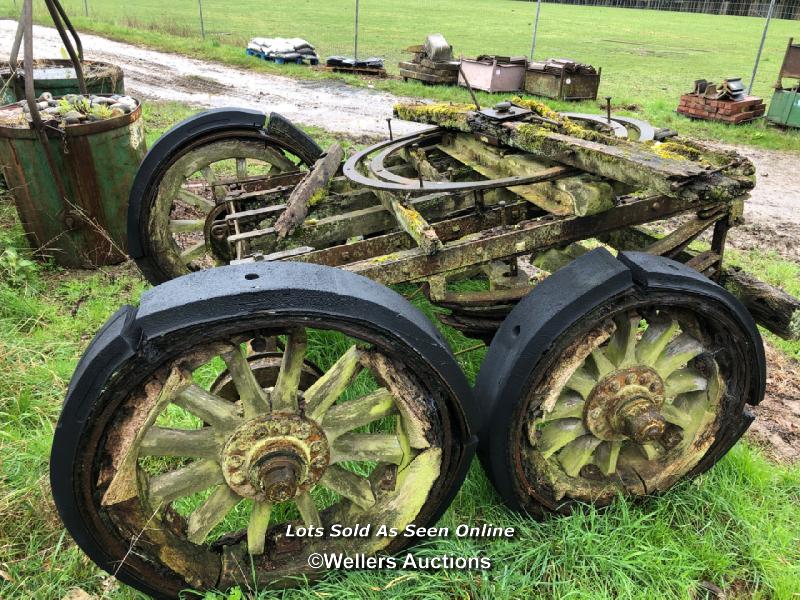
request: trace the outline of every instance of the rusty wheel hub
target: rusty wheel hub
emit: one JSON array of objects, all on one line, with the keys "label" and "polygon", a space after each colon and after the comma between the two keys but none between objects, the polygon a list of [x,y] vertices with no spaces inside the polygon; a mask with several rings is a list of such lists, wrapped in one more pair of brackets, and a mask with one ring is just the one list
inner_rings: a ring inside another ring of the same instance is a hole
[{"label": "rusty wheel hub", "polygon": [[242,424],[229,438],[222,451],[222,470],[228,486],[240,496],[258,501],[274,503],[283,502],[306,492],[318,482],[329,462],[329,448],[325,434],[315,422],[295,414],[283,413],[274,413],[254,418]]},{"label": "rusty wheel hub", "polygon": [[663,380],[655,370],[642,364],[631,367],[612,372],[595,385],[586,403],[584,411],[584,420],[589,430],[598,438],[605,441],[618,441],[630,438],[639,443],[643,443],[656,440],[664,433],[665,421],[659,410],[665,400],[665,388]]}]

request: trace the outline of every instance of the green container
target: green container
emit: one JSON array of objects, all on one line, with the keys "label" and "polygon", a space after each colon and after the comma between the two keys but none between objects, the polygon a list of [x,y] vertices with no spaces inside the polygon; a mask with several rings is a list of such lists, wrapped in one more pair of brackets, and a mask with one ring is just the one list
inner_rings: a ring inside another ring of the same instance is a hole
[{"label": "green container", "polygon": [[138,168],[146,152],[146,145],[140,105],[132,113],[107,120],[48,130],[48,141],[65,189],[65,198],[58,192],[56,182],[50,171],[44,149],[34,129],[10,126],[12,112],[19,109],[15,104],[0,108],[0,165],[13,195],[19,216],[31,244],[39,256],[52,258],[60,265],[71,268],[89,268],[122,262],[128,249],[126,232],[128,195]]},{"label": "green container", "polygon": [[787,89],[779,89],[775,90],[766,118],[769,122],[783,126],[788,127],[800,128],[800,87],[791,90]]},{"label": "green container", "polygon": [[[34,88],[36,97],[47,91],[55,97],[80,93],[74,67],[71,60],[42,59],[34,61]],[[115,65],[98,61],[83,61],[84,77],[88,94],[125,94],[123,71]],[[0,88],[2,92],[0,99],[3,105],[8,104],[24,99],[24,76],[13,77],[9,63],[0,63]]]}]

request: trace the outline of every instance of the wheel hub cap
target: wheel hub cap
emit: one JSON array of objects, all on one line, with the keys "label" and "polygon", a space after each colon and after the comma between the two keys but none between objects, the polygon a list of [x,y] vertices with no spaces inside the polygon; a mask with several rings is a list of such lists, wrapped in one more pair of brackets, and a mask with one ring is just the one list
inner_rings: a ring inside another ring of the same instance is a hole
[{"label": "wheel hub cap", "polygon": [[259,416],[244,423],[230,436],[222,451],[222,471],[228,486],[242,497],[264,502],[276,503],[288,500],[308,491],[321,477],[329,462],[329,447],[324,433],[315,422],[295,414],[274,413],[270,415]]},{"label": "wheel hub cap", "polygon": [[649,442],[660,438],[664,431],[666,423],[659,411],[665,400],[665,389],[664,382],[655,370],[642,364],[629,368],[619,370],[609,374],[594,386],[585,407],[584,420],[589,430],[598,438],[605,441],[616,441],[631,439],[639,443]]}]

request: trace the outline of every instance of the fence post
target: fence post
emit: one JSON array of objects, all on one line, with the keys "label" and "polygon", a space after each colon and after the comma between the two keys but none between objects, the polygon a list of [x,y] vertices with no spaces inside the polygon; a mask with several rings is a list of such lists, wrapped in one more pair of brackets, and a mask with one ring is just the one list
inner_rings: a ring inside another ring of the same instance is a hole
[{"label": "fence post", "polygon": [[537,37],[538,26],[541,4],[541,0],[536,0],[536,12],[534,25],[532,37],[532,44],[530,54],[530,60],[533,60],[536,45]]},{"label": "fence post", "polygon": [[358,58],[358,42],[359,20],[359,0],[356,0],[355,7],[354,33],[354,58],[357,62]]},{"label": "fence post", "polygon": [[84,12],[86,17],[90,16],[89,15],[88,0],[84,0]]},{"label": "fence post", "polygon": [[201,34],[202,39],[205,40],[205,32],[203,12],[202,4],[202,0],[198,0],[199,14],[199,15]]},{"label": "fence post", "polygon": [[773,13],[776,1],[777,0],[771,0],[768,11],[759,48],[757,54],[751,78],[747,92],[750,96],[753,86],[766,38],[768,29]]}]

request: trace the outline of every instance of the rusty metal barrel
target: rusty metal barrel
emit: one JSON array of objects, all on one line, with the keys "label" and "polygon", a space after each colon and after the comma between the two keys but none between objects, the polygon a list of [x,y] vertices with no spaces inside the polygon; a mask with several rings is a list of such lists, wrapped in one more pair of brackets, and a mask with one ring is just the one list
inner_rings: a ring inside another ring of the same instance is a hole
[{"label": "rusty metal barrel", "polygon": [[38,257],[51,257],[61,266],[72,268],[90,268],[124,261],[127,245],[126,227],[128,196],[134,177],[146,151],[140,103],[131,113],[105,120],[60,127],[47,127],[48,144],[64,188],[64,195],[59,192],[57,182],[49,167],[45,150],[35,130],[10,123],[8,116],[15,105],[0,107],[0,163],[27,236]]},{"label": "rusty metal barrel", "polygon": [[[80,93],[78,82],[74,66],[70,60],[52,59],[34,60],[34,90],[37,97],[47,91],[56,96]],[[88,94],[118,94],[122,96],[125,92],[123,69],[110,63],[99,61],[83,60],[81,64],[83,69]],[[24,76],[13,72],[8,62],[1,62],[0,67],[0,104],[5,105],[24,99]]]}]

